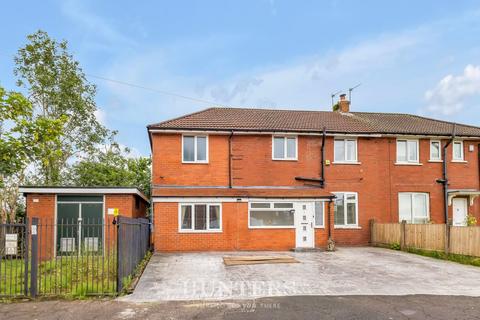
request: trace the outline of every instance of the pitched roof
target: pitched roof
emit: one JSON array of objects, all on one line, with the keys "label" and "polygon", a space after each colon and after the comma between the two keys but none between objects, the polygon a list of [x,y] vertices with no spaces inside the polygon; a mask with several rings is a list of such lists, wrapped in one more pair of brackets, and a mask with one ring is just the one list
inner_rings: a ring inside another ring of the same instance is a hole
[{"label": "pitched roof", "polygon": [[[409,114],[357,112],[345,113],[326,111],[308,111],[240,108],[220,108],[214,107],[173,119],[148,126],[149,129],[227,130],[250,131],[274,131],[297,132],[321,132],[325,126],[327,132],[334,133],[359,134],[392,134],[437,135],[442,136],[451,135],[453,128],[453,123]],[[480,128],[468,125],[456,124],[456,136],[467,136],[480,137]]]}]

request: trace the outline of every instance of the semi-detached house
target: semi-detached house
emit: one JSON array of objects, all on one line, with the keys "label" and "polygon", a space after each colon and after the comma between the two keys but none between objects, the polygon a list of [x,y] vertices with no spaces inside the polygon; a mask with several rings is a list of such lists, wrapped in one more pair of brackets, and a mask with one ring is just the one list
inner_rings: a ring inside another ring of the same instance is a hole
[{"label": "semi-detached house", "polygon": [[211,108],[171,120],[148,126],[152,155],[152,196],[155,251],[251,250],[286,250],[294,248],[324,247],[329,237],[341,245],[360,245],[369,243],[369,222],[372,218],[380,222],[445,223],[446,218],[455,225],[464,225],[468,214],[480,220],[479,191],[479,160],[480,128],[405,114],[353,112],[349,110],[349,101],[342,96],[334,111],[308,111],[226,108]]}]

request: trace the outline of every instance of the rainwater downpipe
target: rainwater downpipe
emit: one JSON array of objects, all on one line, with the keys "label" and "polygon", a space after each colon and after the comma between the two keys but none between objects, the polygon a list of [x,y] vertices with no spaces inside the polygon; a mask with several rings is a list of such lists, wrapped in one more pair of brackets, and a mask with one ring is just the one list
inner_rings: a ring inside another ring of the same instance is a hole
[{"label": "rainwater downpipe", "polygon": [[447,226],[448,222],[448,187],[449,179],[448,181],[447,160],[447,149],[449,145],[453,142],[455,138],[456,124],[454,124],[453,129],[452,136],[448,142],[443,146],[443,176],[441,180],[436,181],[442,183],[443,187],[444,199],[444,213],[445,223]]}]

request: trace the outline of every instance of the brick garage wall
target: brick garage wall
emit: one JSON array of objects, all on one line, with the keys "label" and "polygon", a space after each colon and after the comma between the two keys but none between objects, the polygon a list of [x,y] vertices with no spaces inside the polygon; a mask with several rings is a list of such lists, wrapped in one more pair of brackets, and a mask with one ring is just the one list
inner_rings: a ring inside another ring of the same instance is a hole
[{"label": "brick garage wall", "polygon": [[27,216],[29,219],[38,217],[40,226],[37,228],[39,243],[39,260],[48,260],[54,257],[55,240],[55,230],[54,226],[56,222],[55,219],[55,214],[56,196],[52,194],[28,194],[26,197],[26,204]]},{"label": "brick garage wall", "polygon": [[[429,139],[420,139],[420,165],[396,165],[396,138],[358,138],[358,160],[361,164],[334,164],[334,137],[327,137],[325,151],[325,159],[333,163],[325,167],[326,186],[325,190],[329,192],[358,192],[358,229],[331,229],[334,240],[340,245],[359,245],[368,243],[370,235],[369,220],[374,219],[380,222],[398,222],[398,192],[422,192],[429,193],[430,215],[432,222],[443,223],[443,188],[435,181],[442,176],[442,163],[429,161],[430,150]],[[232,139],[232,178],[234,186],[304,186],[303,182],[294,180],[294,176],[318,177],[320,173],[320,156],[321,136],[298,136],[298,161],[272,161],[272,137],[268,135],[234,135]],[[155,133],[153,137],[153,184],[204,186],[228,186],[228,135],[209,136],[209,164],[181,164],[181,135],[175,134],[164,135]],[[452,151],[451,145],[447,151],[448,169],[451,189],[480,189],[480,182],[478,158],[478,141],[464,141],[465,163],[451,163]],[[237,243],[221,244],[221,248],[253,249],[262,247],[251,242],[262,242],[264,238],[273,235],[276,240],[279,232],[284,239],[274,245],[278,248],[288,248],[294,239],[294,233],[287,230],[251,230],[247,232],[239,229]],[[480,199],[477,197],[473,206],[469,206],[469,212],[477,217],[480,225]],[[324,230],[316,229],[316,244],[326,243],[326,234]],[[240,221],[247,218],[247,208],[242,215],[234,219]],[[208,236],[198,236],[197,241],[210,241]],[[224,215],[224,223],[228,223],[232,217]],[[203,250],[199,243],[192,247],[196,250]],[[173,217],[177,229],[178,212]],[[449,210],[450,220],[452,216],[452,206]],[[155,203],[155,213],[159,210]],[[473,151],[468,150],[473,144]]]}]

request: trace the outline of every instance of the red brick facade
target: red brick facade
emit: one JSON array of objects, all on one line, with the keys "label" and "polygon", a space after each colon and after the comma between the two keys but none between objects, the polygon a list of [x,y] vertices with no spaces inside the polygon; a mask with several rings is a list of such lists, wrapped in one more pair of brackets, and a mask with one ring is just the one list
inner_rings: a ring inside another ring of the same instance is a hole
[{"label": "red brick facade", "polygon": [[[285,250],[295,247],[295,229],[248,229],[248,202],[222,202],[222,233],[178,233],[178,202],[162,202],[162,197],[194,197],[195,193],[202,195],[214,196],[214,191],[195,187],[214,186],[228,188],[231,177],[233,187],[274,187],[283,186],[303,188],[306,182],[295,180],[296,176],[319,177],[321,170],[321,136],[298,135],[298,161],[272,161],[272,136],[267,134],[235,134],[230,138],[229,134],[210,134],[208,140],[209,160],[207,164],[182,164],[182,134],[152,133],[152,177],[154,201],[154,234],[155,250],[164,251],[241,250]],[[429,213],[431,222],[444,223],[442,185],[436,182],[442,175],[442,162],[429,162],[430,152],[430,138],[419,137],[419,165],[396,165],[396,137],[357,137],[358,164],[334,164],[333,136],[326,139],[325,159],[331,163],[325,166],[325,192],[356,192],[358,196],[358,228],[342,229],[333,227],[333,204],[330,216],[332,235],[337,244],[360,245],[367,244],[369,239],[369,219],[375,219],[382,222],[398,222],[398,192],[421,192],[429,194]],[[464,163],[451,162],[452,146],[448,148],[447,157],[450,189],[480,189],[478,140],[464,140]],[[315,230],[315,245],[321,247],[326,245],[328,228]],[[250,188],[250,197],[284,197],[283,191],[272,188],[268,196],[255,194]],[[467,209],[480,220],[480,203],[478,199]],[[185,192],[178,186],[190,186]],[[231,152],[231,164],[229,164],[229,148]],[[301,198],[301,193],[291,198]],[[219,191],[219,197],[227,191]],[[161,186],[176,188],[169,190]]]}]

